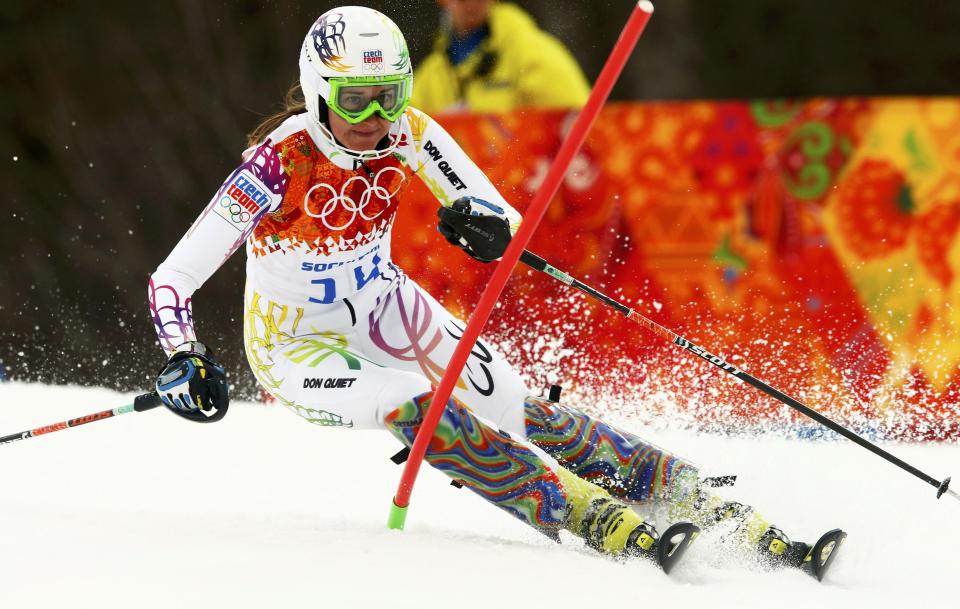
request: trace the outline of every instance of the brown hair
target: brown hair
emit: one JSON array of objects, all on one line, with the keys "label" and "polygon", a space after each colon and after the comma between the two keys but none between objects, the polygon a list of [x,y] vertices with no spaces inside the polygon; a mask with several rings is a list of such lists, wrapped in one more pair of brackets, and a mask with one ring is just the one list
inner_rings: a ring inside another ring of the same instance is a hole
[{"label": "brown hair", "polygon": [[289,88],[283,100],[283,109],[263,119],[247,136],[247,147],[255,146],[261,142],[274,130],[288,118],[306,111],[306,107],[299,81],[295,81]]}]

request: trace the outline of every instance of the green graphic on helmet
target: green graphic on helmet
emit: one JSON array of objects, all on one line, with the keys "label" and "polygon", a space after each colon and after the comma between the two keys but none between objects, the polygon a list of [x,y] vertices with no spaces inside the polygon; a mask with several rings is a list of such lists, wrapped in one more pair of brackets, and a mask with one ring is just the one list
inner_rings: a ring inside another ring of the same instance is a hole
[{"label": "green graphic on helmet", "polygon": [[392,64],[392,67],[399,72],[409,70],[411,68],[409,52],[405,40],[399,30],[398,30],[393,33],[394,48],[397,54],[397,61]]}]

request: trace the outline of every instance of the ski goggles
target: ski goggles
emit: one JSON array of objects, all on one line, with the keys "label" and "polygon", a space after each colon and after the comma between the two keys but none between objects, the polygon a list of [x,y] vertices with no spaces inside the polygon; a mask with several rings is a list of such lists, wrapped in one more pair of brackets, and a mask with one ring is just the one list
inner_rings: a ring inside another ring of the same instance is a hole
[{"label": "ski goggles", "polygon": [[409,105],[412,92],[412,75],[358,77],[335,77],[328,80],[330,87],[327,104],[331,109],[350,124],[357,124],[363,122],[375,113],[392,123],[398,120]]}]

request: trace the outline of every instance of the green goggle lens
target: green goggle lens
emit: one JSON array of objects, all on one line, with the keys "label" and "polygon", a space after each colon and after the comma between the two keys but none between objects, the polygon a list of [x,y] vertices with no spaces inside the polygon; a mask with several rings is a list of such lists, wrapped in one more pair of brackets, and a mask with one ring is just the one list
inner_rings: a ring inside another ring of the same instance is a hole
[{"label": "green goggle lens", "polygon": [[412,79],[408,75],[400,77],[377,77],[330,79],[331,89],[328,102],[329,107],[350,124],[357,124],[364,121],[375,113],[392,122],[397,120],[409,105]]}]

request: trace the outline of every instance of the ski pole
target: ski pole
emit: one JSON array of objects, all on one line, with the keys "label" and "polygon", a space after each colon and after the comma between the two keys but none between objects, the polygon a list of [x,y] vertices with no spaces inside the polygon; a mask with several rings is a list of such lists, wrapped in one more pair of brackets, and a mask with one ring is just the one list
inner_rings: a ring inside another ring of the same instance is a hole
[{"label": "ski pole", "polygon": [[131,412],[141,412],[155,408],[163,404],[155,391],[137,396],[131,404],[108,410],[103,411],[18,433],[0,437],[0,445],[6,444],[94,422]]},{"label": "ski pole", "polygon": [[436,389],[413,444],[391,506],[387,527],[402,530],[414,484],[421,464],[447,402],[482,329],[499,297],[523,250],[543,216],[550,201],[556,193],[573,158],[580,148],[631,54],[654,10],[653,4],[648,0],[639,0],[599,75],[587,101],[574,122],[567,137],[562,144],[543,182],[527,210],[519,228],[508,246],[483,292]]},{"label": "ski pole", "polygon": [[960,494],[949,488],[950,476],[940,481],[914,467],[786,394],[760,380],[689,340],[658,324],[627,306],[583,283],[564,272],[550,265],[542,258],[524,249],[520,257],[521,262],[534,269],[544,273],[598,300],[622,313],[626,318],[634,321],[661,337],[686,350],[798,411],[937,488],[937,499],[946,493],[960,501]]}]

